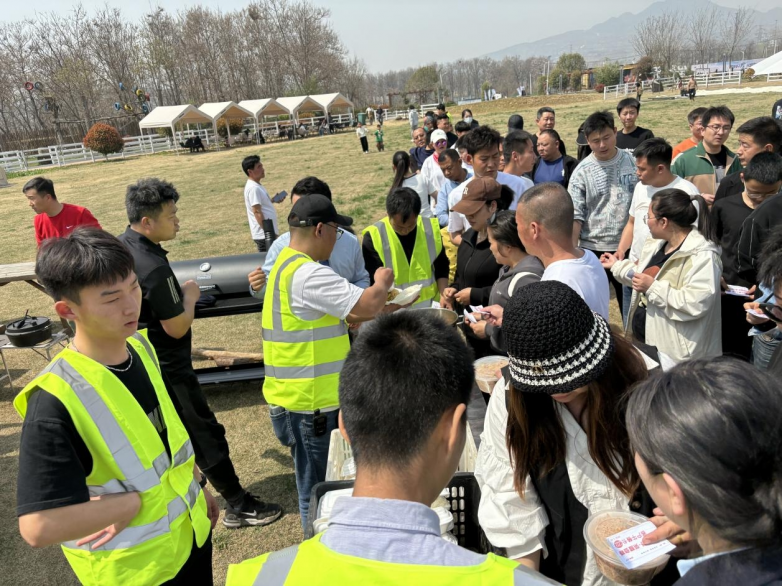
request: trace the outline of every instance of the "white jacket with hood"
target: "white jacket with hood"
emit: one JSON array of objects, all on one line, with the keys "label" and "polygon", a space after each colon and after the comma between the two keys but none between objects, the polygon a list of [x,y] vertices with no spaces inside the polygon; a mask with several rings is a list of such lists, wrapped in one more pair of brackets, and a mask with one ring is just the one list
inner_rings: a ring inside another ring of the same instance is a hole
[{"label": "white jacket with hood", "polygon": [[[722,268],[720,247],[707,239],[694,228],[687,236],[679,249],[664,264],[646,293],[646,343],[654,346],[674,363],[695,359],[716,357],[722,355],[721,308],[721,295],[720,280]],[[665,241],[649,238],[644,245],[637,265],[628,259],[615,263],[611,270],[616,279],[625,285],[632,286],[632,278],[627,275],[643,270],[657,251],[665,245]],[[630,313],[627,319],[626,334],[631,332],[633,316],[642,298],[642,294],[633,290]]]}]

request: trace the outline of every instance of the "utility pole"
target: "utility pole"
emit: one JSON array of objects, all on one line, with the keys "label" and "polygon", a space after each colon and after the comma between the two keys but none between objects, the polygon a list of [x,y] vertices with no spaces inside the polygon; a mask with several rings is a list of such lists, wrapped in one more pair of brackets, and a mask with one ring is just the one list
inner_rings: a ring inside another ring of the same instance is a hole
[{"label": "utility pole", "polygon": [[550,73],[550,55],[547,59],[546,78],[546,95],[549,95],[550,87],[550,79],[549,81]]}]

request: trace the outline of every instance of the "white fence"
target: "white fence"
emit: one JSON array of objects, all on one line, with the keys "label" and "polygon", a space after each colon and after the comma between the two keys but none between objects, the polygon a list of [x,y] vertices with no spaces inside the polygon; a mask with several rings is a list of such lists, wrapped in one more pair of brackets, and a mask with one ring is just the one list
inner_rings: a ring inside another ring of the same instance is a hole
[{"label": "white fence", "polygon": [[[53,166],[61,167],[68,164],[92,162],[103,160],[105,156],[86,148],[81,142],[72,144],[56,145],[29,150],[0,152],[0,166],[4,168],[6,172],[17,172]],[[207,145],[214,143],[214,133],[209,130],[194,130],[177,132],[176,140],[170,137],[153,134],[124,138],[124,148],[122,152],[108,155],[109,159],[123,158],[131,156],[176,150],[180,147],[179,143],[192,136],[200,136]]]},{"label": "white fence", "polygon": [[[699,89],[706,89],[734,85],[740,87],[743,81],[741,72],[737,70],[732,72],[702,74],[696,74],[695,78]],[[625,96],[636,93],[637,83],[632,82],[610,86],[606,86],[603,91],[603,98]],[[651,91],[653,83],[658,82],[662,84],[664,90],[677,89],[679,79],[671,77],[654,80],[646,80],[642,81],[644,91]],[[762,81],[771,82],[782,81],[782,74],[770,74],[752,77],[753,81]],[[688,77],[682,77],[682,88],[686,89],[689,79]]]}]

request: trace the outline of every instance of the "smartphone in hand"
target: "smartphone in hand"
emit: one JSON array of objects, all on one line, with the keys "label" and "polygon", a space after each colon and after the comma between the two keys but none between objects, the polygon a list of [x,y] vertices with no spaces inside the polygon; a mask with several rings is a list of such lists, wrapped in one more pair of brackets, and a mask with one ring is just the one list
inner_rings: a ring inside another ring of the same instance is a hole
[{"label": "smartphone in hand", "polygon": [[273,203],[281,203],[288,196],[287,192],[283,190],[278,193],[273,197],[271,199]]}]

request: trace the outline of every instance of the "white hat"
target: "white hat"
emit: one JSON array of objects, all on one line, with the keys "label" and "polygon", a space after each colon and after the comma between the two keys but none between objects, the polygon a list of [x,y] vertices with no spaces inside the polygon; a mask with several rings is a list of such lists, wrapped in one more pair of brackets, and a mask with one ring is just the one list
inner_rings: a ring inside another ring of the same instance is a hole
[{"label": "white hat", "polygon": [[447,140],[447,136],[444,130],[438,129],[432,132],[430,139],[431,144],[435,144],[437,142],[441,140]]}]

